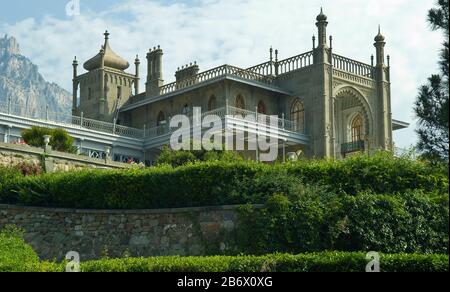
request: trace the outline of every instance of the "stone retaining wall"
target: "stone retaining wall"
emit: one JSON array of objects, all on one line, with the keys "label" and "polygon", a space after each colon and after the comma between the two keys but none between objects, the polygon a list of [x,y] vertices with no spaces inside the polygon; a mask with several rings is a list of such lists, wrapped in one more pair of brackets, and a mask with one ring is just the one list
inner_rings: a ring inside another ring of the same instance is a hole
[{"label": "stone retaining wall", "polygon": [[80,252],[81,260],[96,259],[106,255],[110,257],[122,257],[126,255],[136,257],[143,256],[182,255],[193,255],[218,254],[225,253],[230,247],[229,243],[233,235],[237,221],[236,206],[205,207],[199,208],[125,211],[121,210],[85,210],[57,209],[0,205],[0,229],[9,223],[26,229],[25,240],[34,248],[41,258],[51,260],[56,259],[61,261],[70,250]]},{"label": "stone retaining wall", "polygon": [[42,148],[33,147],[25,145],[12,144],[4,143],[0,143],[0,166],[7,166],[16,165],[24,162],[41,166],[44,171],[49,172],[66,171],[77,170],[85,168],[102,168],[106,169],[123,168],[130,168],[129,164],[122,163],[113,161],[109,159],[98,159],[80,155],[73,154],[54,151],[46,151]]}]

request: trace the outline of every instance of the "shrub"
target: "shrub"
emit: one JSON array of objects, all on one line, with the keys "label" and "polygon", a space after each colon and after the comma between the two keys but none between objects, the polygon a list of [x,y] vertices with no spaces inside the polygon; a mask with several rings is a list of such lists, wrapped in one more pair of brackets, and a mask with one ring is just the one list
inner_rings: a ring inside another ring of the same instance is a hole
[{"label": "shrub", "polygon": [[[226,162],[239,161],[243,160],[239,153],[232,151],[207,151],[203,150],[191,151],[174,151],[165,145],[155,161],[157,165],[167,164],[176,167],[184,165],[195,162],[204,161],[222,161]],[[191,142],[192,147],[193,142]]]},{"label": "shrub", "polygon": [[22,175],[27,176],[34,175],[38,175],[42,173],[42,169],[41,166],[31,163],[23,161],[14,166],[14,168],[19,170],[22,174]]},{"label": "shrub", "polygon": [[404,194],[384,195],[376,195],[372,193],[363,193],[355,196],[345,195],[336,196],[319,190],[308,191],[296,198],[289,199],[285,196],[276,195],[270,198],[260,211],[248,206],[241,208],[239,214],[240,221],[236,241],[236,250],[250,254],[263,254],[269,252],[281,252],[298,253],[328,250],[357,251],[375,251],[391,253],[448,253],[449,223],[448,195],[431,196],[419,191],[412,191]]},{"label": "shrub", "polygon": [[335,192],[341,192],[349,194],[355,194],[366,190],[381,194],[387,193],[402,192],[409,190],[419,189],[433,192],[448,193],[448,164],[435,165],[425,161],[412,160],[404,157],[396,157],[388,152],[379,152],[373,156],[362,155],[356,156],[341,160],[303,160],[296,163],[289,163],[280,167],[286,168],[289,174],[301,177],[304,181],[328,186]]},{"label": "shrub", "polygon": [[69,135],[66,130],[59,128],[53,129],[34,126],[32,128],[28,129],[22,131],[22,137],[28,145],[36,147],[42,147],[45,145],[44,140],[44,135],[51,135],[50,143],[49,144],[54,150],[64,152],[74,153],[75,149],[73,145],[75,139]]},{"label": "shrub", "polygon": [[[285,254],[272,254],[261,256],[245,256],[181,257],[177,256],[165,257],[139,258],[107,259],[92,261],[81,263],[81,272],[204,272],[364,272],[368,262],[365,253],[357,252],[353,253],[337,252],[324,252],[322,253],[311,253],[295,255]],[[448,255],[391,254],[380,254],[380,271],[385,272],[449,272]],[[64,271],[64,264],[42,263],[36,271]]]},{"label": "shrub", "polygon": [[10,271],[8,272],[33,271],[38,269],[39,261],[37,254],[33,251],[32,247],[25,243],[23,236],[24,231],[21,229],[14,226],[7,226],[2,230],[0,232],[0,272]]}]

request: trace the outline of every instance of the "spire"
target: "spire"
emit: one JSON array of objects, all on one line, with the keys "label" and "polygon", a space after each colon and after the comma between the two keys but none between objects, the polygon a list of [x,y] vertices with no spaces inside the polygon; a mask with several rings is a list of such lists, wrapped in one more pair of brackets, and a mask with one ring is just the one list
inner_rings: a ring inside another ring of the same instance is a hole
[{"label": "spire", "polygon": [[321,48],[326,47],[327,45],[327,36],[326,29],[328,24],[327,20],[327,16],[323,13],[323,9],[321,8],[320,14],[316,17],[317,23],[316,21],[316,25],[318,29],[318,47]]},{"label": "spire", "polygon": [[327,20],[327,16],[323,13],[323,8],[321,7],[320,13],[316,18],[317,21],[320,22],[325,21]]},{"label": "spire", "polygon": [[381,27],[382,26],[378,25],[378,33],[374,40],[376,41],[374,42],[384,42],[385,38],[381,33]]},{"label": "spire", "polygon": [[106,44],[108,43],[110,33],[106,30],[104,34],[105,38],[105,46],[106,48]]}]

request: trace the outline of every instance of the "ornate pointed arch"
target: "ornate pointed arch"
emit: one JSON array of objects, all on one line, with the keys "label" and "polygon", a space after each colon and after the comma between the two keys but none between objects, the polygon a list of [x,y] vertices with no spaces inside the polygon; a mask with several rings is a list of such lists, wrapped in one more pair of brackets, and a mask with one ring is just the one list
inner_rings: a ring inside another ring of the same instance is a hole
[{"label": "ornate pointed arch", "polygon": [[343,102],[344,107],[361,107],[363,111],[362,113],[364,121],[367,125],[366,129],[366,133],[372,136],[374,131],[374,118],[372,109],[367,99],[362,92],[351,86],[346,85],[338,87],[335,91],[335,95],[336,101]]}]

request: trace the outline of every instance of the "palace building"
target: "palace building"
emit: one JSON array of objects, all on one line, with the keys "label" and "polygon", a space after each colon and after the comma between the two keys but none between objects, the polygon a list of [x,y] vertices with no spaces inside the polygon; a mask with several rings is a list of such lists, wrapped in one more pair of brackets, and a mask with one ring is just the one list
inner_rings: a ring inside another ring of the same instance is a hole
[{"label": "palace building", "polygon": [[[307,157],[343,158],[354,153],[393,149],[393,131],[405,128],[409,124],[392,119],[389,56],[385,56],[385,38],[379,30],[374,40],[375,56],[371,56],[371,63],[367,64],[336,54],[332,44],[332,37],[327,37],[327,16],[321,11],[316,19],[317,37],[312,39],[312,50],[283,60],[278,59],[278,50],[271,50],[267,62],[248,68],[242,68],[226,65],[200,72],[198,64],[194,63],[179,68],[175,73],[176,81],[168,84],[164,83],[163,66],[163,50],[159,46],[149,50],[146,56],[147,66],[145,89],[141,92],[139,86],[141,76],[139,71],[140,61],[136,56],[133,75],[125,71],[130,67],[129,62],[116,54],[110,47],[109,33],[105,32],[105,42],[98,54],[83,64],[86,73],[78,74],[78,62],[75,57],[73,64],[73,116],[77,118],[77,123],[83,127],[86,122],[95,131],[111,131],[119,138],[107,140],[115,160],[131,157],[151,163],[163,145],[167,145],[173,130],[169,126],[170,117],[180,114],[192,114],[193,107],[200,107],[203,114],[213,113],[224,119],[232,119],[232,124],[239,128],[239,116],[253,115],[258,118],[246,129],[258,133],[262,116],[278,116],[278,129],[263,127],[269,135],[273,132],[279,140],[280,154],[298,152]],[[118,141],[125,136],[136,141],[131,148],[129,142]],[[245,153],[250,157],[257,158],[254,153]]]}]

